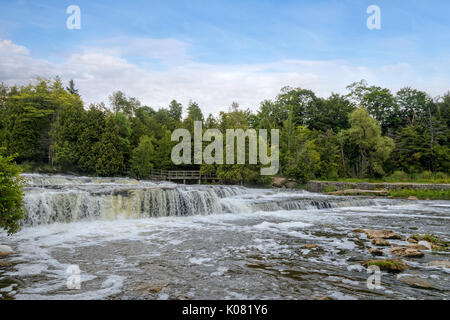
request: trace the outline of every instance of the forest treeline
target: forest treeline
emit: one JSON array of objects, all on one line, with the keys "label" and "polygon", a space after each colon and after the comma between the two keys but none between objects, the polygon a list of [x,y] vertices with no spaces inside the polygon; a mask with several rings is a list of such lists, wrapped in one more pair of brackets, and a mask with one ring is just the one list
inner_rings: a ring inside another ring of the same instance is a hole
[{"label": "forest treeline", "polygon": [[108,106],[103,102],[86,106],[72,80],[67,86],[57,79],[40,79],[26,86],[0,86],[0,145],[6,148],[6,155],[16,155],[19,162],[26,171],[39,167],[47,171],[69,172],[105,176],[129,176],[139,178],[146,178],[152,169],[191,169],[216,174],[223,182],[265,183],[271,178],[261,176],[259,165],[174,165],[171,160],[171,149],[177,142],[171,142],[171,132],[178,128],[186,128],[193,134],[194,121],[202,121],[203,129],[216,128],[225,133],[226,129],[280,129],[280,175],[294,177],[302,182],[315,178],[319,179],[383,177],[387,175],[426,172],[444,176],[450,173],[450,91],[435,99],[423,91],[406,87],[394,93],[388,89],[367,84],[364,80],[349,85],[347,95],[333,94],[326,98],[319,97],[312,91],[299,88],[284,87],[275,99],[261,102],[256,112],[243,109],[235,102],[216,117],[210,114],[206,117],[196,102],[190,101],[185,110],[182,104],[174,100],[165,108],[156,109],[141,104],[139,100],[118,91],[109,96]]}]

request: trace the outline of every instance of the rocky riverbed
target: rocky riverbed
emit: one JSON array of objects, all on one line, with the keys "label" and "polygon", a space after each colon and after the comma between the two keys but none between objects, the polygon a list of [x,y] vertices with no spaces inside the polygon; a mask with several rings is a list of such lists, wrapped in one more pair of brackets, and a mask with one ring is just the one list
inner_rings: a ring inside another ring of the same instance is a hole
[{"label": "rocky riverbed", "polygon": [[[155,186],[112,182],[86,184],[77,182],[64,184],[62,179],[57,187],[48,185],[43,189],[39,183],[28,190],[28,209],[36,210],[20,232],[10,237],[0,233],[0,244],[10,247],[9,254],[0,257],[0,299],[305,299],[448,299],[450,291],[450,276],[448,244],[450,225],[450,201],[414,201],[361,197],[337,197],[300,191],[217,187],[214,191],[207,186],[163,186],[166,191],[154,192]],[[369,270],[374,265],[381,270],[379,288],[368,288]]]}]

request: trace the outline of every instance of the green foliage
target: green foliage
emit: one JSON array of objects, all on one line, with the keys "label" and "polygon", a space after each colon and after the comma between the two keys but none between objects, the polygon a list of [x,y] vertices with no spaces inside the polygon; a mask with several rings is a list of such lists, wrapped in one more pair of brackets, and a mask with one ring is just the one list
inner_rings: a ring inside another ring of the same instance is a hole
[{"label": "green foliage", "polygon": [[414,189],[415,190],[407,189],[400,189],[398,190],[390,190],[388,193],[389,196],[396,198],[407,198],[411,196],[414,196],[421,200],[450,200],[450,190],[434,190],[428,189],[424,190]]},{"label": "green foliage", "polygon": [[95,144],[93,151],[96,156],[95,170],[98,175],[103,176],[114,176],[121,175],[125,168],[124,145],[123,139],[120,135],[120,127],[113,114],[107,116],[105,124],[105,128],[100,140]]},{"label": "green foliage", "polygon": [[[332,94],[327,98],[318,97],[309,89],[285,87],[275,99],[262,101],[256,113],[242,109],[235,101],[228,109],[217,116],[209,115],[206,120],[199,105],[191,100],[186,108],[187,116],[183,119],[183,106],[174,99],[166,108],[153,109],[120,91],[114,92],[110,97],[111,111],[102,103],[85,107],[73,80],[64,88],[60,79],[38,79],[32,84],[20,87],[10,87],[0,84],[0,144],[8,149],[7,155],[18,154],[17,160],[25,171],[56,172],[79,172],[83,174],[146,177],[150,164],[159,169],[200,170],[205,173],[216,173],[223,183],[264,184],[271,178],[260,175],[261,165],[174,165],[170,158],[172,146],[171,133],[178,128],[186,128],[193,134],[194,121],[202,121],[203,129],[216,128],[225,134],[226,129],[280,129],[280,175],[295,177],[300,185],[311,179],[374,181],[390,181],[447,183],[450,170],[450,91],[434,101],[424,92],[404,87],[394,95],[389,89],[369,85],[364,80],[350,84],[347,95]],[[248,144],[245,153],[248,160]]]},{"label": "green foliage", "polygon": [[389,176],[389,180],[394,181],[399,181],[397,182],[406,181],[409,179],[408,173],[407,175],[404,171],[398,170],[393,173],[393,174]]},{"label": "green foliage", "polygon": [[130,167],[131,175],[136,178],[140,179],[149,177],[152,167],[153,169],[154,151],[154,147],[152,141],[152,139],[147,136],[141,136],[139,145],[133,151],[132,156],[130,162]]},{"label": "green foliage", "polygon": [[381,128],[375,119],[370,116],[367,110],[363,108],[359,108],[351,113],[349,117],[351,128],[345,131],[349,140],[356,148],[355,160],[354,170],[357,176],[361,177],[370,176],[383,176],[385,173],[383,169],[383,164],[389,157],[394,147],[394,143],[392,139],[381,135]]},{"label": "green foliage", "polygon": [[5,149],[1,147],[0,152],[0,227],[6,230],[10,234],[17,232],[20,226],[19,221],[24,217],[24,212],[22,207],[23,191],[22,193],[23,178],[18,175],[22,172],[20,167],[14,163],[14,156],[10,155],[9,156],[5,155]]}]

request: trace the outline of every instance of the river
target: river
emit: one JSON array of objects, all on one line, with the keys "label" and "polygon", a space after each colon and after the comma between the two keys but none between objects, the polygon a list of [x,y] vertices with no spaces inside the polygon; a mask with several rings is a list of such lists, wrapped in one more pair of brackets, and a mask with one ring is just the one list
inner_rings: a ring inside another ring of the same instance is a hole
[{"label": "river", "polygon": [[[432,260],[449,260],[449,253],[426,251],[424,258],[404,259],[411,269],[399,274],[381,273],[381,289],[367,289],[368,273],[361,263],[373,258],[367,251],[371,244],[364,234],[353,232],[355,228],[388,229],[407,237],[413,233],[432,233],[448,240],[450,236],[450,201],[416,201],[358,197],[339,197],[306,192],[275,189],[254,189],[237,186],[178,185],[167,182],[138,181],[125,178],[101,178],[24,174],[28,184],[25,189],[25,206],[29,214],[23,221],[21,231],[11,236],[0,232],[0,243],[12,247],[15,253],[1,260],[9,263],[0,268],[0,299],[315,299],[325,297],[336,299],[448,299],[450,291],[450,269],[429,265]],[[423,282],[418,286],[401,280],[406,277],[413,277]],[[306,244],[317,244],[317,248],[309,249],[301,248]],[[401,240],[389,240],[394,244],[406,244]],[[392,257],[388,249],[384,249],[384,257]],[[80,279],[79,289],[72,286]]]}]

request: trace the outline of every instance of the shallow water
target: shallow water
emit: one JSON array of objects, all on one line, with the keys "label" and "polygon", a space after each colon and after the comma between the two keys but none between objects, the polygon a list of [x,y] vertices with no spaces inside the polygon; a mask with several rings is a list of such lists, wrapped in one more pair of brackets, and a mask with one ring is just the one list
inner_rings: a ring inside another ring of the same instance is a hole
[{"label": "shallow water", "polygon": [[[0,268],[0,298],[5,299],[312,299],[323,296],[339,299],[448,299],[450,291],[450,269],[428,266],[431,260],[450,260],[448,253],[426,251],[424,258],[404,259],[411,269],[399,274],[381,273],[381,289],[367,289],[368,273],[361,263],[373,257],[366,251],[371,245],[364,234],[352,232],[356,228],[389,229],[408,237],[412,233],[433,233],[445,239],[450,237],[450,201],[406,201],[357,197],[333,197],[299,191],[294,192],[223,186],[179,186],[168,183],[139,182],[129,179],[117,180],[33,175],[26,193],[26,207],[30,213],[21,231],[10,237],[0,233],[0,243],[11,246],[16,254],[0,260],[12,264]],[[67,289],[74,277],[66,271],[72,264],[80,268],[80,289]],[[427,289],[402,282],[402,278],[410,276],[424,280]],[[309,250],[300,248],[306,243],[319,244],[320,248]],[[389,240],[393,243],[407,244],[399,240]],[[387,248],[384,257],[391,257]]]}]

